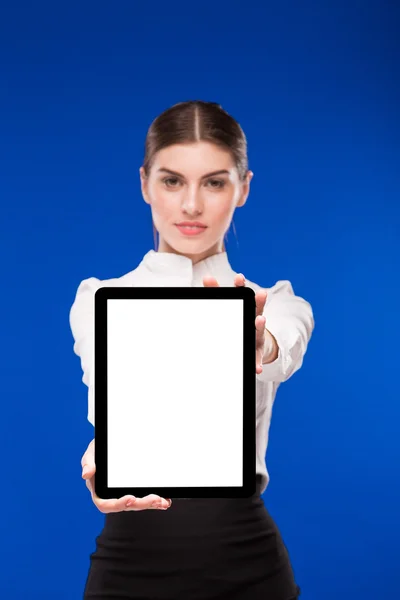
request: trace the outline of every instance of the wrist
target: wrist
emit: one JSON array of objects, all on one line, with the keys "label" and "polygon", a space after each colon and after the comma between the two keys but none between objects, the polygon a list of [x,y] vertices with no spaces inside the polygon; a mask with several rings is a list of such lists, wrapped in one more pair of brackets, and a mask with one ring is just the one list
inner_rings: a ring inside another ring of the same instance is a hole
[{"label": "wrist", "polygon": [[265,340],[264,345],[263,364],[268,364],[273,362],[277,359],[279,352],[279,347],[275,338],[266,328],[265,331]]}]

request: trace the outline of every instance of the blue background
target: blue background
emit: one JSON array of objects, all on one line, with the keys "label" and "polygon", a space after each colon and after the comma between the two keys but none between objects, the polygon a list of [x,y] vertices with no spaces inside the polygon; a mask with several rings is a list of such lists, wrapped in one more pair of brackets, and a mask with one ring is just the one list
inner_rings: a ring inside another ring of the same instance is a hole
[{"label": "blue background", "polygon": [[279,279],[290,279],[296,292],[312,302],[317,325],[302,370],[280,388],[274,410],[268,456],[271,481],[264,498],[287,543],[304,600],[397,598],[400,526],[399,433],[399,201],[399,12],[394,1],[246,2],[144,4],[135,2],[15,3],[3,7],[0,28],[1,80],[0,107],[1,281],[1,454],[2,458],[0,596],[7,600],[73,600],[81,598],[95,536],[99,533],[104,517],[96,510],[81,479],[80,459],[94,432],[86,420],[87,390],[82,382],[79,360],[73,353],[68,317],[78,284],[85,277],[111,278],[133,270],[153,244],[150,212],[140,195],[139,174],[146,131],[155,116],[174,102],[197,98],[219,102],[241,122],[248,137],[250,166],[255,173],[250,199],[234,218],[238,239],[230,230],[227,249],[233,268],[266,288]]}]

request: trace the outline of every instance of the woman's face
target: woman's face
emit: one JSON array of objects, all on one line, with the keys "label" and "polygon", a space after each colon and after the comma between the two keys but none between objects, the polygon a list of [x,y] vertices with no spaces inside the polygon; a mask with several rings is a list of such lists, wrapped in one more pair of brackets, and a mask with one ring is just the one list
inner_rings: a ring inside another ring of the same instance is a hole
[{"label": "woman's face", "polygon": [[[230,225],[235,209],[244,205],[248,195],[252,173],[248,172],[245,182],[241,181],[231,154],[214,144],[207,142],[198,142],[191,144],[178,144],[167,147],[156,154],[147,179],[142,167],[140,171],[143,198],[150,205],[154,224],[159,233],[159,252],[171,252],[187,256],[195,263],[207,257],[222,251],[224,236]],[[176,226],[184,222],[200,222],[204,227],[192,229]]]}]

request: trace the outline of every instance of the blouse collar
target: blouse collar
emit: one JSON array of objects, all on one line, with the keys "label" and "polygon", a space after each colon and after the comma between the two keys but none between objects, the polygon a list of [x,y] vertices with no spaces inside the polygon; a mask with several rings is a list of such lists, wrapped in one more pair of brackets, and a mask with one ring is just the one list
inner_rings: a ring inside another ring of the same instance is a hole
[{"label": "blouse collar", "polygon": [[226,280],[232,278],[231,284],[233,284],[233,278],[235,274],[229,262],[228,256],[226,251],[215,254],[204,259],[193,265],[192,260],[188,257],[173,253],[150,251],[143,258],[142,265],[154,274],[159,275],[168,275],[185,278],[193,280],[199,280],[208,275],[216,278],[220,277],[222,283],[222,278]]}]

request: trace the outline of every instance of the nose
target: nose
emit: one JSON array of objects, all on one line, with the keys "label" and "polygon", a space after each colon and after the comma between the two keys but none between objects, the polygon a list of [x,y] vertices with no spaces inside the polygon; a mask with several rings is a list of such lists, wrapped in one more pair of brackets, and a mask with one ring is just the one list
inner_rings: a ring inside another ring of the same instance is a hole
[{"label": "nose", "polygon": [[202,213],[203,207],[200,193],[198,189],[194,186],[188,189],[183,200],[182,205],[182,209],[186,214],[191,215],[198,215]]}]

